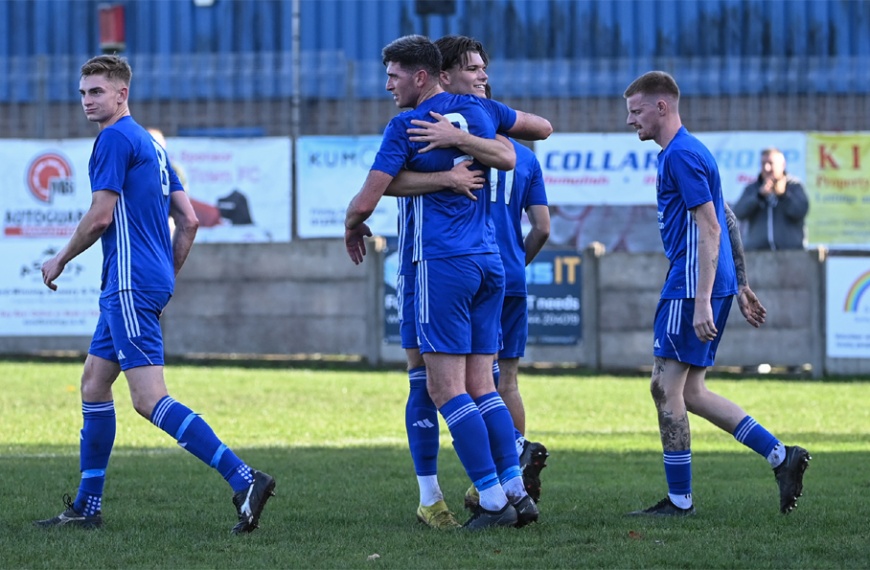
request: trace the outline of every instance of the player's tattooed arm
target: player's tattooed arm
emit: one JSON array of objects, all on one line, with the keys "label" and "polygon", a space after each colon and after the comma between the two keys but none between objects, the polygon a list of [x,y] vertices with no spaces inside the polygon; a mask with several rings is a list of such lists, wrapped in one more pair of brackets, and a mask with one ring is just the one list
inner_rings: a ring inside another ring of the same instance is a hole
[{"label": "player's tattooed arm", "polygon": [[736,216],[726,202],[725,207],[726,220],[738,285],[737,301],[741,313],[750,325],[757,328],[766,321],[766,311],[754,291],[749,287],[746,269],[745,254]]},{"label": "player's tattooed arm", "polygon": [[746,270],[745,255],[739,228],[736,216],[726,202],[725,209],[726,222],[732,250],[732,255],[735,267],[738,284],[739,287],[748,286],[748,280]]}]

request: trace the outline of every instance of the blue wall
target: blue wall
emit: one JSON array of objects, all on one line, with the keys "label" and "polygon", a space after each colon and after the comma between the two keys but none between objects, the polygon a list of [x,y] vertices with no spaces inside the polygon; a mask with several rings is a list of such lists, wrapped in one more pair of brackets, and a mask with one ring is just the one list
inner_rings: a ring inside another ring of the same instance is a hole
[{"label": "blue wall", "polygon": [[[664,68],[676,74],[685,94],[860,93],[870,92],[870,1],[848,0],[456,0],[456,15],[422,17],[416,14],[414,0],[301,0],[302,90],[305,97],[380,97],[384,95],[380,48],[391,40],[408,33],[427,33],[434,38],[452,32],[477,36],[492,55],[491,80],[499,96],[568,97],[617,94],[636,75],[652,68]],[[292,3],[288,0],[215,0],[213,7],[196,7],[191,0],[120,0],[126,11],[126,52],[138,76],[149,80],[137,82],[136,98],[199,98],[240,99],[292,95]],[[75,100],[79,64],[99,51],[97,6],[107,0],[0,0],[0,101],[28,101],[43,95],[52,100]],[[32,56],[46,56],[38,66]]]}]

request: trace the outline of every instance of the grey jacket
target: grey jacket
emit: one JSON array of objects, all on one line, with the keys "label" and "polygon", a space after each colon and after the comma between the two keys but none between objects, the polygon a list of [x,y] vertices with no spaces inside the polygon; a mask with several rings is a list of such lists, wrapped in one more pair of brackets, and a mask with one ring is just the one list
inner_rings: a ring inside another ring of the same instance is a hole
[{"label": "grey jacket", "polygon": [[741,197],[732,208],[735,215],[742,223],[745,250],[768,250],[801,249],[805,247],[805,218],[809,209],[809,203],[803,185],[799,179],[786,174],[786,191],[780,198],[773,195],[762,197],[759,193],[762,183],[761,177],[745,188]]}]

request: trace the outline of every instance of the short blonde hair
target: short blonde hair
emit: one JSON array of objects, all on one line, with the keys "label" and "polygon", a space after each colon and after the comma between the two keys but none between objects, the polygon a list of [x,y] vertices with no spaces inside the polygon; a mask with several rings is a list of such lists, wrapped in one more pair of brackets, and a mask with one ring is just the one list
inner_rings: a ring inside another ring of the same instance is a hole
[{"label": "short blonde hair", "polygon": [[81,67],[81,77],[86,77],[94,75],[103,75],[110,81],[115,82],[119,82],[129,87],[132,77],[132,71],[131,67],[126,59],[114,54],[112,55],[102,55],[91,58]]}]

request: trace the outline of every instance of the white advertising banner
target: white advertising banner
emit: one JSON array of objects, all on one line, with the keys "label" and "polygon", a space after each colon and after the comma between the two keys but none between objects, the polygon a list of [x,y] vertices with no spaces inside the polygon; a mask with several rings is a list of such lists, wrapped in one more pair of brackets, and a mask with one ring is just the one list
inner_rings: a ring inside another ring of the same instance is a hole
[{"label": "white advertising banner", "polygon": [[[179,171],[200,220],[196,242],[291,241],[291,150],[289,137],[234,139],[181,137],[169,139],[167,144],[171,162]],[[94,139],[48,140],[8,140],[0,140],[0,172],[8,173],[0,186],[0,203],[2,207],[2,239],[60,237],[69,237],[90,205],[91,191],[87,170]]]},{"label": "white advertising banner", "polygon": [[[652,141],[640,141],[635,133],[556,133],[546,140],[536,142],[534,148],[542,168],[550,205],[632,205],[655,204],[656,197],[655,186],[657,159],[660,147]],[[786,157],[788,172],[804,180],[805,176],[806,134],[801,132],[708,132],[694,133],[711,151],[718,162],[725,200],[733,202],[739,198],[745,186],[755,180],[760,170],[760,153],[765,148],[773,146],[782,150]]]},{"label": "white advertising banner", "polygon": [[93,143],[93,139],[49,140],[27,140],[5,139],[0,141],[0,172],[4,173],[0,190],[0,206],[2,210],[2,230],[0,240],[10,239],[17,241],[26,238],[67,238],[72,235],[79,221],[91,204],[91,193],[88,176],[88,164]]},{"label": "white advertising banner", "polygon": [[[53,335],[62,336],[92,335],[97,318],[102,256],[99,242],[72,261],[57,282],[59,291],[51,291],[42,283],[41,264],[65,244],[90,206],[91,198],[88,165],[93,145],[93,138],[62,140],[0,140],[0,171],[3,175],[0,191],[0,255],[3,277],[0,281],[0,336]],[[196,242],[220,242],[289,241],[291,237],[291,150],[289,138],[220,139],[210,138],[174,138],[168,143],[170,159],[177,164],[201,222]]]},{"label": "white advertising banner", "polygon": [[178,137],[168,139],[167,148],[171,164],[178,170],[201,224],[195,240],[199,243],[287,242],[291,240],[291,140],[284,137],[247,138],[243,139]]},{"label": "white advertising banner", "polygon": [[838,358],[870,358],[870,257],[845,257],[830,256],[826,261],[826,304],[827,356]]},{"label": "white advertising banner", "polygon": [[[300,238],[322,238],[343,237],[345,216],[348,204],[364,183],[381,143],[382,136],[361,136],[353,137],[313,136],[298,138],[297,143],[297,168],[296,191],[297,233]],[[374,235],[397,236],[397,199],[385,196],[367,222]]]},{"label": "white advertising banner", "polygon": [[58,288],[55,292],[44,285],[41,272],[42,263],[50,258],[66,243],[65,239],[42,239],[0,240],[0,258],[3,262],[0,266],[0,336],[89,336],[93,333],[99,314],[100,281],[102,258],[100,245],[96,244],[67,264],[63,274],[55,281]]},{"label": "white advertising banner", "polygon": [[99,314],[98,304],[102,258],[100,246],[96,244],[68,264],[63,274],[57,281],[59,291],[51,291],[42,282],[41,267],[43,262],[55,254],[68,240],[91,204],[91,193],[87,169],[94,139],[46,140],[7,140],[0,140],[0,170],[4,175],[0,189],[0,207],[2,211],[2,230],[0,234],[0,321],[0,336],[86,336],[92,334]]}]

